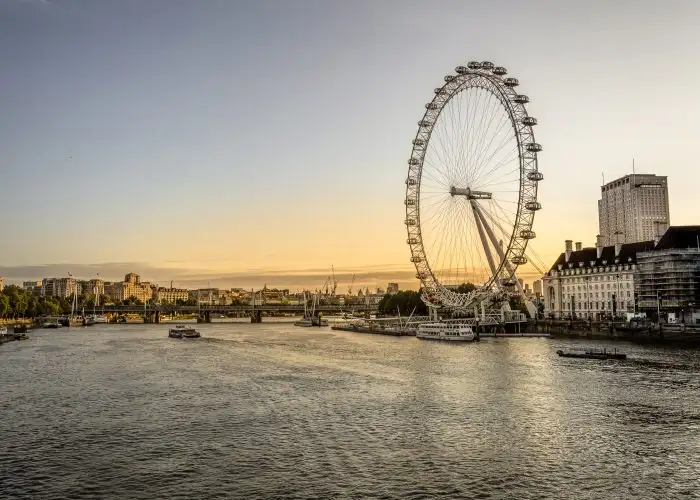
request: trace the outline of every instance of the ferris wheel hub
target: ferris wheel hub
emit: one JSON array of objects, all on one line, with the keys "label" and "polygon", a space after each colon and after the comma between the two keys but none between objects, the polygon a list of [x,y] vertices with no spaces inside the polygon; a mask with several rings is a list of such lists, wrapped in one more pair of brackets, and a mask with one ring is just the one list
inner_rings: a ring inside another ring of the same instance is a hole
[{"label": "ferris wheel hub", "polygon": [[464,196],[468,199],[472,200],[477,199],[492,199],[492,193],[484,191],[473,190],[470,188],[460,188],[453,186],[450,189],[450,195],[454,197],[455,196]]}]

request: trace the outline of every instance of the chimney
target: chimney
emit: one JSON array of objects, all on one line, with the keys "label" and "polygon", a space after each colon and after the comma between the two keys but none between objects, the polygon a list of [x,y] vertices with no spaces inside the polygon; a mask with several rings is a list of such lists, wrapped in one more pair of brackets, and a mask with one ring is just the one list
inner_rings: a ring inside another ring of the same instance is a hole
[{"label": "chimney", "polygon": [[615,257],[619,256],[622,244],[622,233],[618,231],[618,232],[615,233]]},{"label": "chimney", "polygon": [[596,238],[596,251],[597,259],[600,259],[602,254],[603,248],[603,238],[601,235],[597,235]]},{"label": "chimney", "polygon": [[575,246],[577,252],[582,250],[582,242],[577,242],[576,241]]},{"label": "chimney", "polygon": [[565,240],[565,262],[568,262],[572,252],[572,247],[573,241],[571,240]]}]

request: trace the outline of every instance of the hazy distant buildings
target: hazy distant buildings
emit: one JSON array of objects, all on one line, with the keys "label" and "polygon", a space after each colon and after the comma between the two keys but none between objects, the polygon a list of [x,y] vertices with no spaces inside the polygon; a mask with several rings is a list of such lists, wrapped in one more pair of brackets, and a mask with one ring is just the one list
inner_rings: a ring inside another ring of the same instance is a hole
[{"label": "hazy distant buildings", "polygon": [[22,285],[23,290],[35,296],[41,296],[42,292],[42,281],[24,281]]},{"label": "hazy distant buildings", "polygon": [[608,183],[601,187],[601,198],[598,202],[599,224],[599,233],[603,246],[608,246],[620,243],[631,243],[658,239],[670,225],[669,203],[667,177],[650,174],[630,174]]},{"label": "hazy distant buildings", "polygon": [[537,296],[542,296],[542,281],[540,280],[535,280],[532,285],[534,294]]},{"label": "hazy distant buildings", "polygon": [[389,282],[387,286],[387,293],[390,294],[395,294],[399,292],[399,287],[398,283],[393,283]]},{"label": "hazy distant buildings", "polygon": [[156,289],[154,297],[155,302],[159,304],[177,304],[178,301],[187,301],[189,298],[189,290],[185,289],[177,288],[168,288],[160,287]]},{"label": "hazy distant buildings", "polygon": [[104,283],[104,293],[113,301],[122,301],[131,298],[135,298],[140,301],[145,303],[153,298],[154,290],[155,287],[150,283],[140,281],[140,276],[135,273],[130,273],[125,276],[125,281],[112,283],[108,284]]},{"label": "hazy distant buildings", "polygon": [[77,279],[70,277],[65,278],[44,278],[42,281],[42,288],[41,295],[47,297],[67,298],[72,296],[77,293],[77,295],[81,293],[80,285]]}]

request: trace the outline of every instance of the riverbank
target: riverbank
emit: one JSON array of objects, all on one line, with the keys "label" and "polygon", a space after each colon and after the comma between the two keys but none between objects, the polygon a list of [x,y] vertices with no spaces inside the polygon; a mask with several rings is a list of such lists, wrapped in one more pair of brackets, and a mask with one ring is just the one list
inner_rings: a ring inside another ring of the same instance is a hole
[{"label": "riverbank", "polygon": [[553,337],[568,338],[586,338],[604,340],[613,340],[628,341],[640,343],[665,344],[682,345],[694,347],[700,347],[700,326],[679,324],[655,324],[644,327],[632,327],[625,323],[555,320],[530,320],[527,327],[527,331],[549,334]]}]

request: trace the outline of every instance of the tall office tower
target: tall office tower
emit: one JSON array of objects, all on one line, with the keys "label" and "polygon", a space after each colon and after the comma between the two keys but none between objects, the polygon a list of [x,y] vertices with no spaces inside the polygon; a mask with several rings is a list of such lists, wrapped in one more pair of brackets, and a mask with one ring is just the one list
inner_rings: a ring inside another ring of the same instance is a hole
[{"label": "tall office tower", "polygon": [[667,177],[650,174],[630,174],[603,185],[601,189],[601,198],[598,202],[599,224],[599,232],[604,246],[653,240],[659,238],[670,225],[669,200],[668,194]]}]

